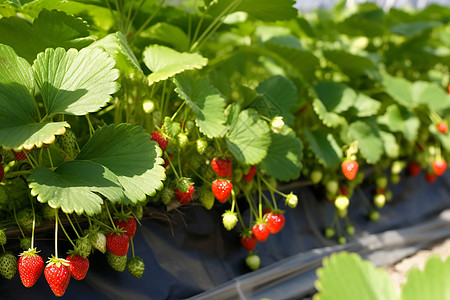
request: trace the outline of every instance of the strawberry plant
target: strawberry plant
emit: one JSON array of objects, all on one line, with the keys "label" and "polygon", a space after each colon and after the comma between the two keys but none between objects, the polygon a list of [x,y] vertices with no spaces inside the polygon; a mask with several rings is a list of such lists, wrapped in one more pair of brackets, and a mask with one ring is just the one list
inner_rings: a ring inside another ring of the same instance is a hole
[{"label": "strawberry plant", "polygon": [[[0,225],[19,229],[24,250],[19,260],[39,259],[34,232],[45,226],[60,228],[71,246],[66,261],[55,253],[48,266],[49,283],[56,294],[63,294],[70,279],[71,260],[75,258],[85,266],[92,251],[99,250],[114,270],[127,271],[137,279],[144,273],[144,263],[134,252],[133,240],[140,220],[148,210],[165,213],[195,205],[221,210],[219,222],[239,240],[247,251],[254,251],[258,242],[270,242],[270,235],[281,231],[286,221],[284,211],[301,206],[301,196],[283,188],[284,184],[299,180],[323,190],[335,217],[324,225],[325,236],[343,243],[356,232],[348,217],[354,193],[362,194],[361,185],[375,185],[374,199],[366,199],[366,216],[373,221],[379,220],[384,206],[389,205],[390,186],[401,181],[406,168],[413,177],[422,172],[429,183],[437,181],[445,172],[450,155],[450,140],[447,127],[450,104],[448,68],[449,64],[448,9],[434,6],[415,12],[385,12],[374,4],[362,4],[352,9],[338,4],[333,11],[300,15],[291,0],[227,0],[166,3],[162,1],[131,1],[2,1],[0,7]],[[25,262],[18,272],[25,278],[29,268],[32,279],[22,279],[25,286],[32,286],[39,276],[40,267],[28,267]],[[251,269],[257,269],[262,261],[252,252],[245,258]],[[85,268],[80,272],[72,271],[73,278],[84,278]],[[55,287],[53,277],[61,276],[63,285]]]}]

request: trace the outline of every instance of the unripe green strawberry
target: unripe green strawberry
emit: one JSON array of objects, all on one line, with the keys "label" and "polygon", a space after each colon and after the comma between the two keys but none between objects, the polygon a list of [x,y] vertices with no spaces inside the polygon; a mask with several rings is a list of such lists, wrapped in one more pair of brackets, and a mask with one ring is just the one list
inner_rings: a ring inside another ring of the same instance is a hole
[{"label": "unripe green strawberry", "polygon": [[7,241],[7,237],[4,229],[1,229],[0,232],[0,245],[2,245],[6,244]]},{"label": "unripe green strawberry", "polygon": [[55,216],[56,209],[53,208],[48,205],[46,205],[44,204],[42,211],[42,215],[44,219],[49,220],[54,220]]},{"label": "unripe green strawberry", "polygon": [[294,194],[292,192],[286,196],[285,204],[291,208],[295,208],[298,204],[298,197]]},{"label": "unripe green strawberry", "polygon": [[144,212],[144,210],[143,205],[139,204],[136,205],[131,208],[131,209],[138,220],[142,219]]},{"label": "unripe green strawberry", "polygon": [[260,265],[260,260],[259,256],[253,253],[249,253],[249,255],[247,256],[245,261],[247,266],[252,270],[256,270],[259,269]]},{"label": "unripe green strawberry", "polygon": [[376,194],[373,199],[373,201],[376,207],[380,208],[384,207],[386,201],[386,197],[385,194]]},{"label": "unripe green strawberry", "polygon": [[346,233],[350,236],[353,236],[355,233],[355,227],[351,225],[347,225],[345,228]]},{"label": "unripe green strawberry", "polygon": [[[8,163],[16,159],[15,158],[15,157],[12,151],[13,150],[7,150],[0,147],[0,156],[4,157],[3,158],[3,162],[6,163]],[[0,157],[0,161],[1,163],[1,159]]]},{"label": "unripe green strawberry", "polygon": [[319,183],[322,179],[323,178],[323,174],[321,170],[317,169],[315,169],[311,172],[310,177],[311,181],[315,184]]},{"label": "unripe green strawberry", "polygon": [[228,210],[222,214],[223,220],[223,224],[225,228],[229,231],[233,229],[236,225],[238,221],[237,214],[236,212],[232,212]]},{"label": "unripe green strawberry", "polygon": [[376,178],[376,185],[377,189],[386,189],[388,182],[388,181],[387,177],[383,176],[380,176]]},{"label": "unripe green strawberry", "polygon": [[166,187],[162,189],[161,194],[161,202],[165,205],[169,204],[175,196],[173,190],[167,187]]},{"label": "unripe green strawberry", "polygon": [[106,251],[106,256],[107,262],[113,269],[117,271],[122,272],[125,270],[127,263],[127,256],[117,256],[113,254],[108,251]]},{"label": "unripe green strawberry", "polygon": [[374,222],[380,221],[379,220],[380,216],[379,212],[375,210],[371,210],[369,213],[369,219]]},{"label": "unripe green strawberry", "polygon": [[177,179],[177,184],[176,188],[183,193],[185,193],[189,191],[190,185],[193,185],[193,183],[191,179],[190,178],[182,177],[178,180]]},{"label": "unripe green strawberry", "polygon": [[25,251],[29,250],[31,247],[31,237],[26,237],[28,236],[21,238],[20,239],[20,245],[21,249],[23,249]]},{"label": "unripe green strawberry", "polygon": [[102,232],[98,231],[87,234],[92,246],[92,247],[104,253],[106,252],[106,237]]},{"label": "unripe green strawberry", "polygon": [[[31,209],[23,209],[17,213],[17,219],[20,226],[23,231],[29,233],[32,231],[33,223],[33,213]],[[36,220],[36,227],[39,227],[39,221],[37,217]]]},{"label": "unripe green strawberry", "polygon": [[60,147],[71,159],[75,158],[78,153],[77,143],[75,134],[69,129],[66,129],[66,131],[63,135],[59,135],[57,138],[57,142]]},{"label": "unripe green strawberry", "polygon": [[239,182],[243,178],[244,174],[242,169],[240,168],[234,168],[233,171],[233,177],[235,181],[235,182]]},{"label": "unripe green strawberry", "polygon": [[201,139],[197,139],[196,144],[196,148],[197,152],[201,155],[203,155],[205,151],[208,146],[208,142],[203,138],[199,138]]},{"label": "unripe green strawberry", "polygon": [[406,164],[404,161],[394,161],[391,166],[391,174],[396,175],[400,174],[403,169],[405,168]]},{"label": "unripe green strawberry", "polygon": [[140,278],[141,278],[145,270],[145,265],[143,261],[140,257],[134,257],[130,259],[129,259],[127,263],[127,269],[130,274],[134,277],[139,279]]},{"label": "unripe green strawberry", "polygon": [[345,237],[343,236],[339,236],[337,242],[342,245],[347,243],[347,241]]},{"label": "unripe green strawberry", "polygon": [[11,280],[14,276],[17,270],[17,260],[15,256],[9,253],[5,253],[0,256],[0,275],[6,279]]},{"label": "unripe green strawberry", "polygon": [[213,192],[208,188],[205,187],[201,189],[200,200],[201,204],[208,210],[209,210],[213,207],[215,200],[215,196]]},{"label": "unripe green strawberry", "polygon": [[325,231],[325,237],[328,238],[332,238],[335,234],[335,230],[333,228],[329,227],[330,228],[326,228]]},{"label": "unripe green strawberry", "polygon": [[177,136],[178,144],[181,149],[182,150],[186,149],[187,146],[189,142],[189,140],[186,134],[184,133],[179,133]]},{"label": "unripe green strawberry", "polygon": [[84,236],[85,237],[81,237],[76,240],[76,248],[75,246],[76,253],[78,253],[81,257],[86,258],[88,257],[92,249],[92,245],[90,239],[89,241],[88,237]]},{"label": "unripe green strawberry", "polygon": [[339,195],[335,200],[335,207],[339,210],[346,210],[349,204],[349,199],[348,197],[343,195]]},{"label": "unripe green strawberry", "polygon": [[339,189],[339,183],[335,180],[330,180],[326,182],[325,187],[327,192],[331,195],[336,195],[338,193]]}]

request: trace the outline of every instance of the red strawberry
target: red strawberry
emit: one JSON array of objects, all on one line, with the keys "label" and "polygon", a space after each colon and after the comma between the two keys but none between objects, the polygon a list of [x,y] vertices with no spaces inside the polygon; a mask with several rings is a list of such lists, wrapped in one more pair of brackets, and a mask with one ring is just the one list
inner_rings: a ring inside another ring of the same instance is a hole
[{"label": "red strawberry", "polygon": [[251,230],[246,231],[248,232],[244,232],[241,234],[240,241],[242,245],[247,251],[251,251],[255,249],[257,243],[257,239],[256,238]]},{"label": "red strawberry", "polygon": [[[347,187],[341,187],[340,190],[340,194],[344,196],[348,196],[349,192]],[[334,200],[333,198],[333,202],[334,204]]]},{"label": "red strawberry", "polygon": [[2,165],[0,163],[0,182],[1,182],[4,176],[4,169]]},{"label": "red strawberry", "polygon": [[436,160],[432,163],[433,169],[435,173],[437,176],[441,176],[446,170],[447,168],[447,164],[444,160],[440,159]]},{"label": "red strawberry", "polygon": [[127,234],[129,238],[133,238],[135,236],[136,228],[136,219],[135,221],[134,217],[118,217],[120,218],[115,218],[113,221],[117,228],[120,228],[126,231],[126,235]]},{"label": "red strawberry", "polygon": [[279,232],[284,226],[285,222],[285,218],[282,212],[280,211],[275,210],[270,212],[265,216],[266,225],[269,230],[270,234],[275,234]]},{"label": "red strawberry", "polygon": [[224,203],[229,197],[231,193],[233,188],[233,184],[229,181],[228,180],[218,179],[219,180],[215,180],[212,184],[212,188],[211,188],[213,193],[219,202]]},{"label": "red strawberry", "polygon": [[72,277],[77,280],[81,280],[84,279],[88,271],[89,267],[89,260],[79,255],[68,255],[66,259],[68,262],[69,260],[69,266],[68,266]]},{"label": "red strawberry", "polygon": [[178,201],[183,205],[184,205],[188,204],[191,200],[193,196],[194,192],[195,189],[193,185],[189,185],[188,191],[184,193],[182,192],[177,188],[174,189],[174,193]]},{"label": "red strawberry", "polygon": [[218,158],[213,158],[211,165],[212,169],[219,175],[217,176],[223,177],[232,178],[232,162],[230,158],[224,158],[226,159]]},{"label": "red strawberry", "polygon": [[269,229],[268,229],[266,224],[264,222],[260,221],[261,222],[257,222],[252,228],[253,235],[254,235],[256,239],[260,242],[262,242],[266,241],[270,233]]},{"label": "red strawberry", "polygon": [[425,178],[428,183],[434,183],[432,182],[436,181],[437,177],[437,175],[433,173],[428,172],[425,174]]},{"label": "red strawberry", "polygon": [[419,163],[415,162],[411,162],[408,166],[408,172],[410,176],[417,176],[421,171],[421,167]]},{"label": "red strawberry", "polygon": [[356,176],[359,166],[357,162],[352,160],[345,160],[341,165],[344,176],[349,180],[353,180]]},{"label": "red strawberry", "polygon": [[257,169],[258,168],[254,165],[253,164],[250,168],[249,172],[247,174],[243,175],[243,177],[246,183],[249,183],[253,178],[256,173]]},{"label": "red strawberry", "polygon": [[444,134],[446,134],[448,131],[448,126],[446,122],[441,122],[436,125],[438,131],[439,131]]},{"label": "red strawberry", "polygon": [[166,150],[168,144],[168,140],[164,138],[162,134],[160,132],[156,131],[155,131],[151,133],[152,138],[150,140],[157,142],[161,149],[164,151]]},{"label": "red strawberry", "polygon": [[18,269],[20,277],[22,282],[25,287],[32,287],[37,281],[41,275],[44,269],[44,262],[41,256],[40,257],[37,253],[36,249],[37,248],[22,252],[18,261]]},{"label": "red strawberry", "polygon": [[47,265],[44,270],[44,274],[47,281],[50,287],[56,296],[63,296],[68,285],[70,281],[71,275],[68,264],[65,260],[52,257]]},{"label": "red strawberry", "polygon": [[27,156],[26,155],[23,151],[19,152],[17,152],[13,151],[14,157],[15,155],[15,160],[18,161],[22,161],[26,160]]},{"label": "red strawberry", "polygon": [[124,256],[127,254],[129,246],[129,238],[127,234],[126,233],[118,232],[110,232],[105,235],[106,237],[106,247],[108,251],[117,256]]}]

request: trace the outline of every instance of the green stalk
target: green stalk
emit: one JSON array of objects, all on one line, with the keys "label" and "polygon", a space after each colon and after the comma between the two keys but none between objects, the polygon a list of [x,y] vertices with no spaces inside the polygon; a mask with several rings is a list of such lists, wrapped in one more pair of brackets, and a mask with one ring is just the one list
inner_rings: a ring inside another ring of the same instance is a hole
[{"label": "green stalk", "polygon": [[32,199],[30,196],[30,201],[31,205],[33,218],[32,227],[31,245],[31,249],[34,249],[34,236],[35,230],[36,218],[35,211]]},{"label": "green stalk", "polygon": [[173,165],[172,161],[171,161],[169,156],[165,151],[164,154],[166,158],[167,160],[168,158],[169,164],[174,173],[176,178],[179,179],[180,179],[180,178],[176,170]]},{"label": "green stalk", "polygon": [[66,217],[68,220],[73,230],[79,239],[80,238],[80,234],[79,236],[78,232],[75,227],[73,223],[72,222],[71,218],[70,217],[67,213],[65,213]]},{"label": "green stalk", "polygon": [[132,252],[132,256],[134,259],[135,255],[135,252],[134,247],[133,238],[130,238],[129,240],[131,245]]},{"label": "green stalk", "polygon": [[18,221],[15,207],[14,205],[13,209],[15,220],[18,227],[22,235],[22,237],[25,237],[24,233]]},{"label": "green stalk", "polygon": [[[239,221],[241,225],[244,230],[247,228],[244,223],[241,215],[237,201],[236,202],[236,206],[237,216]],[[232,198],[234,193],[234,192],[232,189]]]},{"label": "green stalk", "polygon": [[108,205],[106,202],[105,205],[110,221],[115,231],[116,230],[117,230],[116,226],[115,225],[112,217],[109,210]]},{"label": "green stalk", "polygon": [[74,248],[75,248],[76,245],[75,244],[70,237],[64,227],[60,219],[58,219],[58,221],[65,235]]},{"label": "green stalk", "polygon": [[57,248],[58,244],[57,242],[58,238],[58,222],[59,218],[58,214],[58,210],[55,210],[55,257],[58,258],[58,246]]},{"label": "green stalk", "polygon": [[155,9],[153,13],[140,27],[135,33],[131,39],[130,38],[130,42],[144,30],[153,19],[159,11],[166,0],[162,0],[159,4],[157,8]]}]

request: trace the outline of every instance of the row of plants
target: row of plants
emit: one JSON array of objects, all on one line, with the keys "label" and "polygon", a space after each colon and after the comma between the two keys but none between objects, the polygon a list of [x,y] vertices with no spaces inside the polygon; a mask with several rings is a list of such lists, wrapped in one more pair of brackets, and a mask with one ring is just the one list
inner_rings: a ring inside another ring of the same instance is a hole
[{"label": "row of plants", "polygon": [[[215,205],[223,207],[223,227],[235,233],[249,253],[245,260],[252,270],[259,268],[260,260],[254,248],[284,228],[284,209],[296,208],[300,195],[283,191],[283,183],[300,180],[316,185],[335,209],[335,218],[323,226],[325,235],[342,243],[355,232],[347,217],[350,199],[362,183],[374,186],[373,199],[367,199],[368,217],[376,222],[380,210],[391,197],[388,186],[399,182],[404,171],[417,176],[421,171],[430,183],[445,172],[450,151],[450,138],[448,134],[450,42],[449,8],[433,5],[421,11],[391,10],[387,12],[370,3],[348,8],[343,1],[331,10],[302,15],[293,7],[295,1],[248,0],[186,1],[106,1],[94,0],[62,1],[4,1],[0,2],[0,179],[0,228],[7,228],[0,240],[5,253],[0,257],[0,272],[4,278],[13,279],[17,269],[25,287],[32,287],[43,271],[55,295],[63,295],[71,277],[82,280],[89,267],[88,255],[96,249],[104,253],[112,268],[118,271],[128,270],[135,277],[142,277],[145,262],[134,254],[133,239],[137,223],[148,209],[165,212],[191,205],[203,205],[208,211]],[[55,229],[55,251],[45,268],[33,233],[49,224]],[[8,229],[20,228],[22,252],[19,259],[5,250]],[[58,233],[60,229],[73,247],[67,255],[58,255]]]}]

